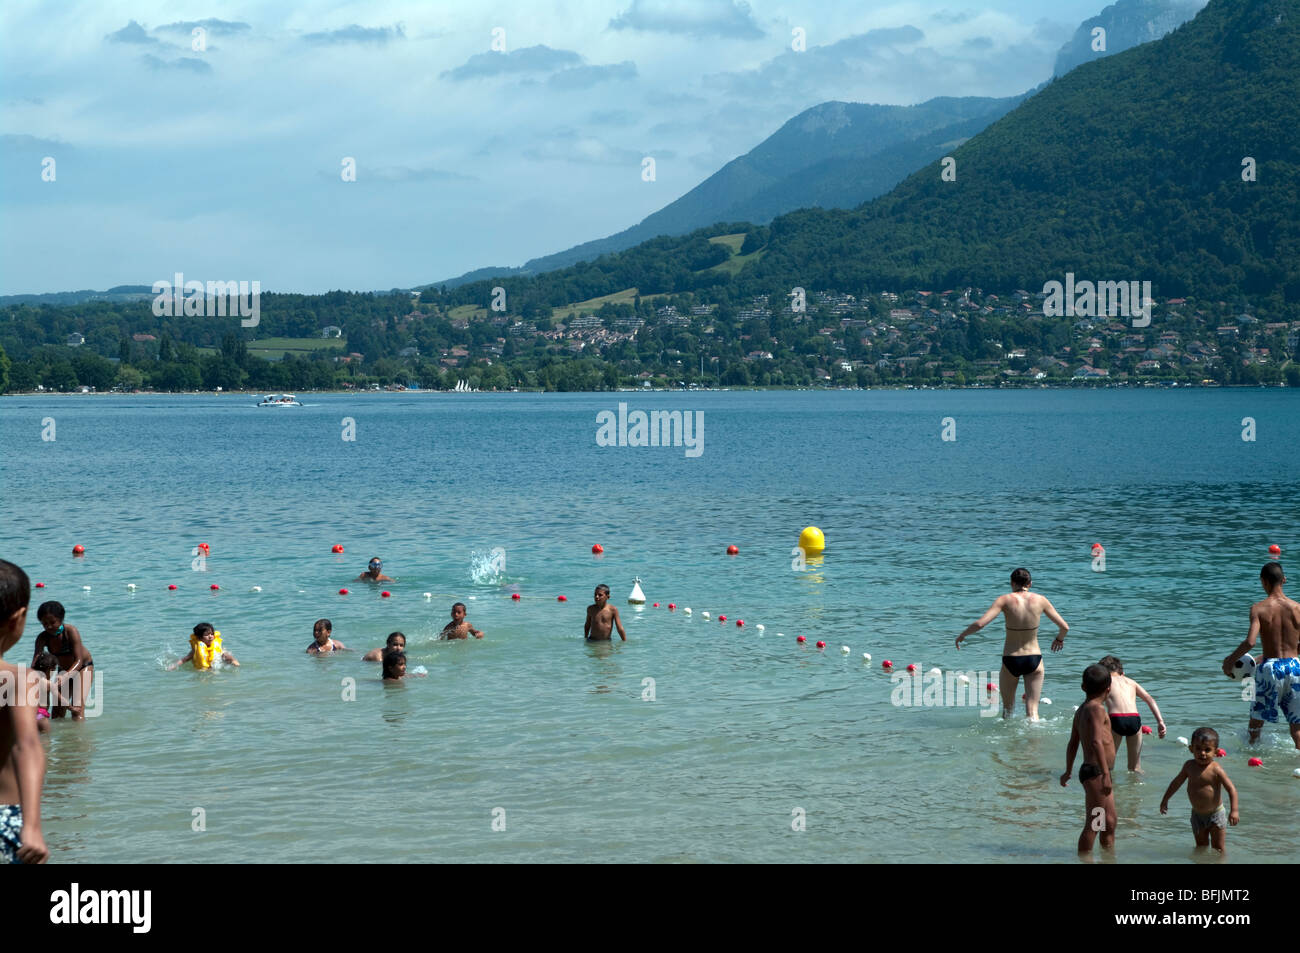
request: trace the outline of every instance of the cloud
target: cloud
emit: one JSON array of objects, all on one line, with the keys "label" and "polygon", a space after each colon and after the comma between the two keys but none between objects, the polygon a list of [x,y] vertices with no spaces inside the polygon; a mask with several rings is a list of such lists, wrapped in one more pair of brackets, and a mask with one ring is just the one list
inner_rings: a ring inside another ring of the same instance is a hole
[{"label": "cloud", "polygon": [[993,48],[995,44],[989,37],[983,36],[967,38],[962,44],[963,48],[970,50],[989,50]]},{"label": "cloud", "polygon": [[403,27],[400,23],[390,27],[364,27],[354,24],[335,30],[305,34],[302,39],[306,42],[321,45],[333,45],[355,43],[385,45],[391,41],[406,39]]},{"label": "cloud", "polygon": [[[379,180],[392,183],[435,182],[474,182],[481,181],[475,176],[442,170],[431,167],[416,167],[392,166],[373,170],[370,175]],[[329,173],[331,179],[336,178],[336,173]]]},{"label": "cloud", "polygon": [[551,72],[582,64],[582,57],[574,51],[552,49],[542,44],[509,52],[487,52],[473,55],[465,64],[440,74],[440,78],[447,78],[457,81],[483,77],[532,72]]},{"label": "cloud", "polygon": [[212,74],[212,68],[210,64],[203,60],[192,57],[184,57],[171,61],[164,60],[151,54],[146,54],[141,57],[141,61],[151,68],[157,70],[170,70],[177,69],[204,74]]},{"label": "cloud", "polygon": [[[523,150],[521,154],[531,162],[557,161],[606,166],[624,166],[638,169],[646,153],[612,146],[592,136],[579,134],[572,130],[562,130],[552,137],[543,140]],[[667,154],[660,152],[657,156]]]},{"label": "cloud", "polygon": [[250,24],[234,21],[225,21],[213,18],[208,18],[203,20],[193,21],[180,21],[159,26],[155,28],[153,32],[168,32],[187,35],[191,35],[194,28],[202,28],[209,34],[219,36],[237,35],[251,30]]},{"label": "cloud", "polygon": [[602,82],[635,79],[638,71],[633,61],[625,61],[617,64],[582,66],[563,70],[549,77],[548,84],[552,88],[565,90],[588,89]]},{"label": "cloud", "polygon": [[635,124],[643,118],[642,114],[624,109],[612,109],[591,112],[587,118],[588,122],[602,126],[623,126]]},{"label": "cloud", "polygon": [[160,43],[157,39],[148,35],[147,31],[136,21],[130,20],[127,25],[120,30],[106,35],[106,39],[111,42],[140,44],[147,45]]},{"label": "cloud", "polygon": [[700,37],[713,36],[736,39],[760,39],[767,35],[755,22],[750,5],[742,0],[632,0],[629,8],[609,22],[609,29],[679,34]]}]

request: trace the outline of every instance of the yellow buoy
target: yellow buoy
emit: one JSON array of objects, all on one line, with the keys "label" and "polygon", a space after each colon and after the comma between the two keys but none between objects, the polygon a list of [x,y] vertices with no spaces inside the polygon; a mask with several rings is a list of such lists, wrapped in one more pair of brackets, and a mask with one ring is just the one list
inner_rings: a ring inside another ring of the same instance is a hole
[{"label": "yellow buoy", "polygon": [[822,531],[813,525],[803,529],[800,535],[798,546],[808,555],[821,554],[825,547],[825,541]]}]

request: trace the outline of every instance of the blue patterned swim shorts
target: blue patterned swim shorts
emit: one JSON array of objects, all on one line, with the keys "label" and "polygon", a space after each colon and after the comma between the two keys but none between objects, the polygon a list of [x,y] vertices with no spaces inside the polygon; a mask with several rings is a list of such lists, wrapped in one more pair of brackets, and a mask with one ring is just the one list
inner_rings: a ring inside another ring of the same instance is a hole
[{"label": "blue patterned swim shorts", "polygon": [[21,845],[21,833],[23,824],[21,807],[17,805],[0,805],[0,862],[13,864],[18,862],[17,853]]},{"label": "blue patterned swim shorts", "polygon": [[1272,658],[1260,660],[1255,671],[1255,699],[1250,716],[1253,720],[1279,722],[1279,709],[1290,725],[1300,724],[1300,658]]}]

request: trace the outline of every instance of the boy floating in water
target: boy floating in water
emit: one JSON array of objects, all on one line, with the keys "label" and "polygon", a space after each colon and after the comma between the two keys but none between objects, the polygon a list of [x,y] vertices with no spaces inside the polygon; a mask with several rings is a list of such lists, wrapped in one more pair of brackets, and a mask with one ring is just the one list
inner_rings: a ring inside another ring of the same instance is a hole
[{"label": "boy floating in water", "polygon": [[18,667],[4,661],[3,655],[19,641],[25,628],[30,596],[30,582],[25,572],[12,563],[0,559],[0,687],[0,787],[0,862],[42,864],[49,858],[41,827],[40,803],[46,760],[36,723],[36,707],[27,703],[31,686],[18,684],[23,674]]},{"label": "boy floating in water", "polygon": [[1067,749],[1067,770],[1060,778],[1061,787],[1066,786],[1070,778],[1076,753],[1082,745],[1084,757],[1079,773],[1079,780],[1085,791],[1085,824],[1078,842],[1079,853],[1091,853],[1097,832],[1101,833],[1102,849],[1113,849],[1117,823],[1110,770],[1115,757],[1104,701],[1110,689],[1112,675],[1103,666],[1095,664],[1084,669],[1081,686],[1088,700],[1076,712]]},{"label": "boy floating in water", "polygon": [[[1097,663],[1107,669],[1112,675],[1110,692],[1106,700],[1106,704],[1116,756],[1121,737],[1127,738],[1128,770],[1140,773],[1140,756],[1142,745],[1140,715],[1136,711],[1137,698],[1141,698],[1150,709],[1157,723],[1159,737],[1163,739],[1168,731],[1154,699],[1136,682],[1125,675],[1121,661],[1113,655],[1107,655]],[[1109,767],[1114,768],[1114,760]]]},{"label": "boy floating in water", "polygon": [[54,717],[60,717],[69,710],[75,721],[84,720],[84,711],[94,677],[94,662],[75,626],[64,624],[65,610],[60,603],[51,601],[42,604],[37,611],[37,618],[44,628],[35,640],[34,657],[47,650],[56,657],[61,671],[60,682],[67,685],[69,691],[59,691],[59,701],[67,703],[58,705],[54,710]]},{"label": "boy floating in water", "polygon": [[1255,699],[1250,713],[1249,736],[1251,743],[1258,741],[1264,721],[1275,722],[1279,720],[1279,712],[1286,717],[1293,743],[1300,750],[1300,657],[1300,605],[1285,596],[1283,589],[1286,579],[1280,563],[1268,563],[1260,571],[1260,581],[1268,597],[1253,605],[1250,612],[1250,625],[1246,639],[1223,662],[1223,672],[1233,678],[1233,664],[1252,649],[1258,637],[1262,638],[1262,654],[1254,673]]},{"label": "boy floating in water", "polygon": [[167,670],[174,670],[192,660],[195,670],[210,670],[218,659],[237,668],[240,664],[231,653],[223,649],[221,635],[211,624],[204,622],[195,626],[190,638],[190,652],[185,657],[169,666]]},{"label": "boy floating in water", "polygon": [[472,634],[476,638],[483,639],[483,632],[472,627],[466,618],[466,607],[464,603],[458,602],[453,604],[451,611],[452,621],[446,625],[440,634],[440,639],[466,639]]},{"label": "boy floating in water", "polygon": [[1052,651],[1061,651],[1069,626],[1045,597],[1029,592],[1031,577],[1028,569],[1018,568],[1011,574],[1012,592],[999,596],[981,618],[967,627],[955,640],[959,650],[963,639],[984,627],[1000,613],[1005,615],[1006,633],[1000,675],[1000,689],[1003,705],[1003,717],[1008,718],[1012,715],[1016,690],[1020,679],[1024,679],[1026,713],[1031,720],[1037,720],[1039,700],[1044,677],[1041,651],[1037,639],[1040,616],[1045,613],[1058,627],[1058,635],[1051,645]]},{"label": "boy floating in water", "polygon": [[322,618],[316,621],[313,627],[313,642],[306,648],[306,654],[329,654],[337,650],[347,650],[345,644],[331,638],[332,628],[331,620]]},{"label": "boy floating in water", "polygon": [[371,650],[365,653],[362,657],[362,661],[382,661],[383,657],[388,650],[395,649],[399,651],[404,651],[406,644],[406,638],[402,632],[393,632],[387,638],[385,647]]},{"label": "boy floating in water", "polygon": [[[1225,849],[1227,824],[1236,826],[1239,820],[1237,791],[1222,766],[1215,761],[1215,754],[1219,744],[1219,736],[1215,730],[1202,726],[1193,733],[1189,747],[1194,759],[1185,762],[1180,772],[1170,784],[1160,805],[1160,814],[1167,814],[1169,800],[1185,780],[1188,781],[1188,795],[1192,806],[1191,823],[1197,847],[1211,846],[1222,853]],[[1226,817],[1221,801],[1221,791],[1226,787],[1230,798],[1230,812]]]},{"label": "boy floating in water", "polygon": [[387,576],[382,573],[382,560],[378,557],[372,557],[368,565],[368,569],[357,577],[355,581],[380,582],[392,582],[392,578]]},{"label": "boy floating in water", "polygon": [[616,625],[621,640],[626,641],[626,635],[617,608],[608,604],[610,589],[606,584],[599,584],[594,591],[594,604],[588,607],[584,628],[584,637],[589,641],[611,641],[612,631]]}]

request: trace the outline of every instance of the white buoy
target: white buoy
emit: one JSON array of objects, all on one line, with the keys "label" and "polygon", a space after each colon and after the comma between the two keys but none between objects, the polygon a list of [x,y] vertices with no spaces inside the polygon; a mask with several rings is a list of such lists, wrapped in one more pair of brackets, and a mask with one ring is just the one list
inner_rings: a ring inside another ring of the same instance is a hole
[{"label": "white buoy", "polygon": [[850,655],[851,651],[850,647],[845,645],[846,646],[841,646],[841,653],[845,655]]},{"label": "white buoy", "polygon": [[1189,739],[1181,736],[1176,739],[1179,744],[1185,746],[1190,744]]},{"label": "white buoy", "polygon": [[628,597],[628,604],[645,604],[646,598],[641,588],[639,576],[634,579],[634,585]]},{"label": "white buoy", "polygon": [[1051,698],[1042,697],[1040,700],[1041,704],[1045,705],[1049,705],[1049,706],[1053,704]]},{"label": "white buoy", "polygon": [[92,586],[86,585],[82,586],[83,591],[91,591]]},{"label": "white buoy", "polygon": [[927,676],[935,676],[942,677],[942,672],[940,668],[934,667],[927,672]]},{"label": "white buoy", "polygon": [[683,609],[685,615],[692,615],[692,609],[688,607],[687,607]]},{"label": "white buoy", "polygon": [[869,653],[863,653],[863,660],[868,662],[871,661],[872,657]]},{"label": "white buoy", "polygon": [[970,680],[968,676],[962,674],[957,676],[956,680],[958,684],[964,686],[969,684]]},{"label": "white buoy", "polygon": [[433,595],[429,592],[425,592],[422,597],[426,600],[431,600],[432,596]]},{"label": "white buoy", "polygon": [[706,620],[710,619],[710,614],[706,611],[705,611],[701,613],[702,618]]},{"label": "white buoy", "polygon": [[1296,768],[1293,772],[1293,776],[1297,778],[1300,778],[1300,768]]},{"label": "white buoy", "polygon": [[471,601],[475,601],[477,597],[475,595],[471,595],[468,597]]},{"label": "white buoy", "polygon": [[777,633],[776,637],[778,638],[782,638],[784,637],[782,633]]},{"label": "white buoy", "polygon": [[125,586],[128,590],[133,591],[138,587],[133,583],[129,583]]},{"label": "white buoy", "polygon": [[258,586],[253,586],[251,590],[253,592],[260,592],[262,591],[262,587]]},{"label": "white buoy", "polygon": [[759,624],[755,626],[759,633],[763,633],[765,631],[765,627],[763,624]]}]

